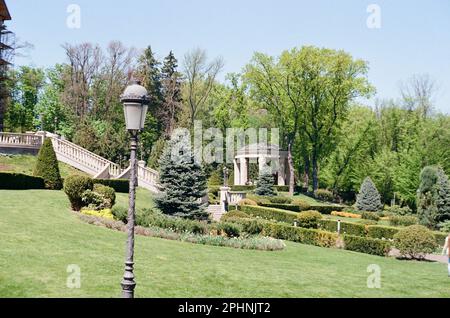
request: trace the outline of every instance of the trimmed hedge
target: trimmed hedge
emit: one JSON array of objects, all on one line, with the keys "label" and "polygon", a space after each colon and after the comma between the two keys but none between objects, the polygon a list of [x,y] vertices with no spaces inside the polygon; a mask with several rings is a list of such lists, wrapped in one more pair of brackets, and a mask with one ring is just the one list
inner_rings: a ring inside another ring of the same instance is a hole
[{"label": "trimmed hedge", "polygon": [[267,223],[263,225],[263,235],[268,236],[279,239],[287,240],[300,243],[318,246],[323,247],[335,247],[337,242],[338,237],[337,233],[333,233],[325,231],[313,229],[307,229],[281,224]]},{"label": "trimmed hedge", "polygon": [[347,250],[363,253],[374,255],[383,256],[387,256],[389,253],[391,247],[391,243],[389,241],[371,238],[349,235],[344,235],[343,238],[344,244],[344,248]]},{"label": "trimmed hedge", "polygon": [[299,205],[289,204],[272,203],[268,203],[260,202],[260,206],[266,207],[280,209],[295,212],[301,212],[302,210],[302,209]]},{"label": "trimmed hedge", "polygon": [[94,184],[100,184],[113,188],[116,192],[123,193],[129,193],[129,180],[125,179],[95,179],[93,180]]},{"label": "trimmed hedge", "polygon": [[397,228],[385,226],[376,225],[372,225],[367,227],[367,236],[372,238],[383,239],[381,238],[388,239],[393,239],[395,234],[400,230]]},{"label": "trimmed hedge", "polygon": [[284,210],[264,207],[258,206],[251,206],[245,205],[240,207],[241,210],[249,215],[260,217],[265,219],[272,220],[289,223],[293,224],[293,223],[298,217],[298,213],[286,211]]},{"label": "trimmed hedge", "polygon": [[[366,228],[364,224],[353,223],[349,222],[342,222],[341,220],[341,234],[353,235],[358,236],[366,236]],[[324,230],[332,232],[337,232],[337,226],[338,222],[335,220],[321,219],[323,220],[319,220],[319,227]]]},{"label": "trimmed hedge", "polygon": [[25,174],[8,172],[0,172],[0,189],[18,190],[37,189],[45,189],[45,183],[43,178],[41,177],[30,176]]},{"label": "trimmed hedge", "polygon": [[318,211],[323,214],[331,214],[331,212],[336,211],[341,211],[345,208],[343,206],[329,205],[316,205],[312,204],[314,205],[310,205],[309,209]]},{"label": "trimmed hedge", "polygon": [[255,190],[256,187],[252,185],[246,186],[248,185],[235,185],[231,186],[231,191],[243,191],[247,192]]}]

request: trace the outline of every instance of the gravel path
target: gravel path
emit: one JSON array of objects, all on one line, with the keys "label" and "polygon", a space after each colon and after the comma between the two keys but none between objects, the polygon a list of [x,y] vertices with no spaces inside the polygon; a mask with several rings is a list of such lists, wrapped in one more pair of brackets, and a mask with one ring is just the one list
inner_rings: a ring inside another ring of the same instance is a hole
[{"label": "gravel path", "polygon": [[[425,260],[442,263],[446,264],[448,261],[448,256],[437,254],[428,254],[425,256]],[[394,248],[393,248],[389,254],[389,256],[397,257],[400,255],[398,250]]]}]

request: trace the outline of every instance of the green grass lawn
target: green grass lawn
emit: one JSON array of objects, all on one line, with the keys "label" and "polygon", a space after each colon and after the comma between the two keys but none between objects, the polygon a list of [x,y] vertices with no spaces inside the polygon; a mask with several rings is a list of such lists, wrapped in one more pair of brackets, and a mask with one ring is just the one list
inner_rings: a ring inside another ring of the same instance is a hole
[{"label": "green grass lawn", "polygon": [[[450,293],[450,282],[445,264],[418,262],[409,262],[334,249],[327,249],[287,242],[286,250],[275,252],[257,251],[198,245],[183,242],[138,236],[136,243],[136,297],[408,297],[448,297]],[[75,214],[69,211],[69,204],[63,192],[56,191],[33,190],[29,191],[0,191],[0,297],[120,297],[120,281],[122,276],[126,234],[81,222]],[[81,269],[81,289],[71,289],[66,287],[68,264],[78,264]],[[371,264],[378,264],[381,268],[381,289],[367,289],[367,267]],[[142,207],[152,203],[150,194],[141,188],[138,194],[138,204]],[[126,194],[119,194],[118,204],[126,204]]]},{"label": "green grass lawn", "polygon": [[[29,155],[15,155],[13,156],[0,156],[0,171],[7,171],[32,175],[34,168],[36,162],[37,156]],[[59,162],[60,175],[64,178],[71,174],[84,174],[83,172],[72,167],[64,163]]]}]

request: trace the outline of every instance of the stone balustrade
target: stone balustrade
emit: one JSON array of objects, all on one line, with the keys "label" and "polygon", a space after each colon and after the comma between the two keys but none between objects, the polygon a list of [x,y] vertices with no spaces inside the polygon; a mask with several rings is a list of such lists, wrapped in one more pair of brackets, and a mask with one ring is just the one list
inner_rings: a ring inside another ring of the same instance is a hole
[{"label": "stone balustrade", "polygon": [[[11,133],[0,133],[0,147],[13,148],[27,148],[39,150],[43,142],[44,137],[50,138],[58,160],[74,167],[95,177],[112,179],[129,175],[120,166],[73,143],[66,140],[62,139],[57,135],[46,132],[40,132],[36,133],[21,134]],[[159,192],[157,185],[159,178],[158,172],[145,166],[145,162],[141,162],[138,166],[138,184],[143,187],[153,192]]]}]

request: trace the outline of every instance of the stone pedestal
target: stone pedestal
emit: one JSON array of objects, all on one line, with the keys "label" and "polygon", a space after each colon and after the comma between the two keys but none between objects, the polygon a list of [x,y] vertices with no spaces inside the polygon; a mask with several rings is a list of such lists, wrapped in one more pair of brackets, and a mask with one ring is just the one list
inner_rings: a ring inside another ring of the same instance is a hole
[{"label": "stone pedestal", "polygon": [[230,192],[231,188],[229,187],[221,187],[220,190],[219,195],[220,193],[220,200],[221,212],[225,213],[226,212],[228,211],[228,205],[230,198]]}]

